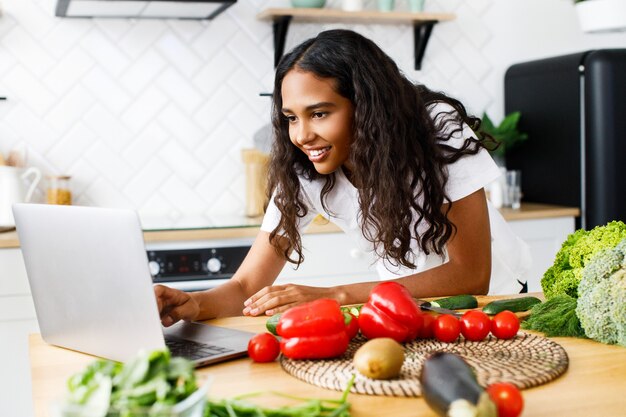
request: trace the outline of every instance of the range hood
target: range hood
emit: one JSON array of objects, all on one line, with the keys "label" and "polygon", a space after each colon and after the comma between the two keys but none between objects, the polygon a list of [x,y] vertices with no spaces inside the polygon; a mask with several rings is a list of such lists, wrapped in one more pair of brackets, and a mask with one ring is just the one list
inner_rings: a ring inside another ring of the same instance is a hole
[{"label": "range hood", "polygon": [[83,17],[136,18],[169,18],[192,19],[212,19],[237,1],[235,0],[146,0],[142,1],[132,0],[57,0],[56,17]]}]

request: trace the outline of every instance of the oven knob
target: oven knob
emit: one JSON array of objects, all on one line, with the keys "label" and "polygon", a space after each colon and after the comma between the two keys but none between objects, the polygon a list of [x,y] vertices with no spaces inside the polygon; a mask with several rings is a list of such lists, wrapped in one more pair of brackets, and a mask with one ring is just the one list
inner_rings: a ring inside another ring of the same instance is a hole
[{"label": "oven knob", "polygon": [[149,264],[149,269],[152,276],[156,276],[160,271],[160,266],[158,262],[154,261],[150,261]]},{"label": "oven knob", "polygon": [[222,265],[221,261],[217,258],[213,257],[214,258],[210,258],[207,262],[207,267],[210,273],[215,273],[219,272],[222,266]]}]

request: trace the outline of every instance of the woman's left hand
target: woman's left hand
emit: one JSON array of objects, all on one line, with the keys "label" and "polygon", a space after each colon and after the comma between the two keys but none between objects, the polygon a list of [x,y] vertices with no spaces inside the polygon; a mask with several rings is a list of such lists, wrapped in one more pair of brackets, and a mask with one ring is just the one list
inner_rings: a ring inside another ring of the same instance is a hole
[{"label": "woman's left hand", "polygon": [[250,316],[257,316],[262,314],[269,315],[280,313],[296,305],[322,298],[330,298],[335,299],[332,288],[304,286],[303,285],[288,284],[284,285],[266,286],[244,302],[243,314]]}]

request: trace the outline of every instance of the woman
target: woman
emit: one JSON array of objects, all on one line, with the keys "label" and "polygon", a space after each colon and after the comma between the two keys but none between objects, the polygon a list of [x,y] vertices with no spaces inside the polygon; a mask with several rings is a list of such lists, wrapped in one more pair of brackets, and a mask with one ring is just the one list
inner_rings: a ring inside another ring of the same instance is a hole
[{"label": "woman", "polygon": [[[163,324],[167,326],[179,320],[201,320],[220,316],[274,314],[300,303],[319,298],[334,298],[344,305],[365,302],[375,281],[322,288],[294,285],[272,285],[287,261],[298,264],[303,260],[301,233],[317,214],[321,213],[355,239],[361,248],[376,252],[381,279],[394,279],[406,286],[415,298],[459,294],[486,294],[490,287],[490,277],[498,275],[500,291],[520,290],[516,280],[527,266],[526,248],[510,231],[497,211],[488,209],[484,188],[501,173],[470,127],[478,128],[479,120],[468,116],[461,102],[409,82],[387,55],[371,41],[352,31],[331,29],[299,45],[282,59],[276,71],[273,101],[273,123],[275,139],[271,155],[269,182],[271,197],[260,231],[249,253],[234,276],[224,285],[203,292],[186,293],[161,286],[155,287]],[[495,259],[492,270],[492,239]]]}]

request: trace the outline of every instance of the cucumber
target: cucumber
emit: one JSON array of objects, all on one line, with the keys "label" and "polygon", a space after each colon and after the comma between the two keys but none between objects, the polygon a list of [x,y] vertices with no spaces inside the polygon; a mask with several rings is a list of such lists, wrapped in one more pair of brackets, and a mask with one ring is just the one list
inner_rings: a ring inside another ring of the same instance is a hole
[{"label": "cucumber", "polygon": [[498,300],[489,303],[483,307],[482,311],[488,314],[493,315],[503,311],[508,310],[512,312],[523,312],[529,310],[533,306],[542,302],[537,297],[528,296],[519,298]]},{"label": "cucumber", "polygon": [[277,326],[280,318],[281,317],[281,313],[277,313],[269,317],[267,321],[266,322],[266,329],[272,334],[276,336],[278,335],[276,329]]},{"label": "cucumber", "polygon": [[438,299],[431,302],[431,306],[454,310],[459,309],[470,309],[478,307],[477,299],[471,295],[458,295],[449,297]]}]

